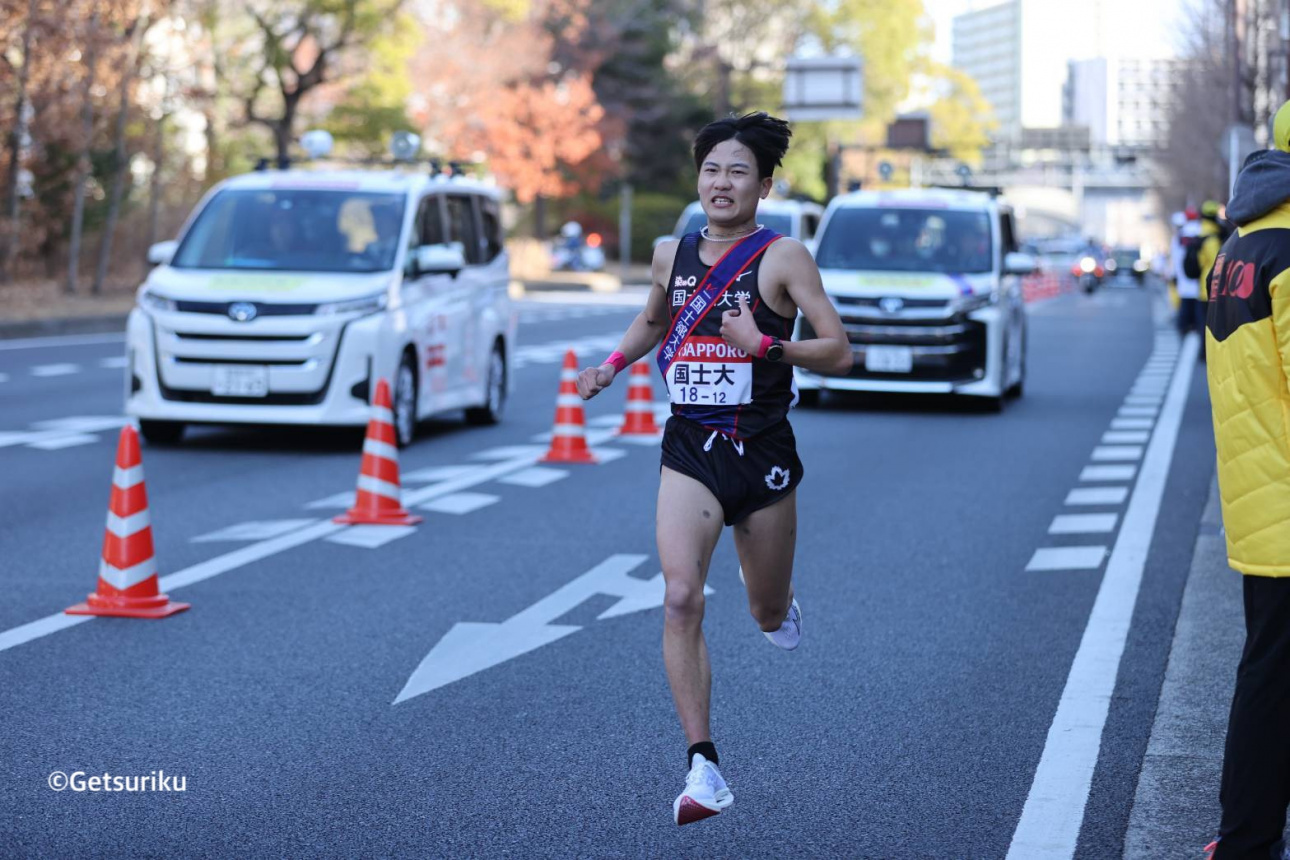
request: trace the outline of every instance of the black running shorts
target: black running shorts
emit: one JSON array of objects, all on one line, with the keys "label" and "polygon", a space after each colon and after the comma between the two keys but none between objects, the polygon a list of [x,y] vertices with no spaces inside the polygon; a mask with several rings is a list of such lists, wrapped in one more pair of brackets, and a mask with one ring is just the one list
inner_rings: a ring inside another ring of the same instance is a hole
[{"label": "black running shorts", "polygon": [[760,509],[775,503],[793,491],[803,477],[803,467],[797,454],[794,434],[788,420],[783,421],[753,438],[738,442],[678,416],[672,416],[666,423],[662,445],[661,465],[697,480],[708,488],[722,505],[725,525],[734,525]]}]

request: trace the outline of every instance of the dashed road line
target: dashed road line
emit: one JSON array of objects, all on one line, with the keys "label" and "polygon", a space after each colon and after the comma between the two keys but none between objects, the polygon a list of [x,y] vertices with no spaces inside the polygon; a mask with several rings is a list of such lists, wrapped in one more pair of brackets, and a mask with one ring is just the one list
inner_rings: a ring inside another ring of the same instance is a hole
[{"label": "dashed road line", "polygon": [[1110,533],[1114,530],[1118,520],[1117,514],[1111,513],[1098,513],[1096,514],[1065,514],[1056,516],[1049,528],[1048,534],[1077,534]]},{"label": "dashed road line", "polygon": [[488,494],[466,492],[462,492],[439,497],[416,506],[418,510],[457,515],[467,514],[495,504],[500,501],[500,497]]},{"label": "dashed road line", "polygon": [[82,369],[80,365],[71,363],[55,363],[57,364],[40,365],[34,366],[29,369],[30,375],[42,378],[46,378],[69,375],[81,372]]},{"label": "dashed road line", "polygon": [[1199,345],[1195,333],[1186,336],[1159,420],[1141,463],[1139,475],[1105,569],[1095,602],[1057,707],[1035,775],[1007,854],[1010,860],[1037,858],[1070,858],[1074,856],[1114,690],[1183,417]]},{"label": "dashed road line", "polygon": [[1120,487],[1094,487],[1078,488],[1070,490],[1065,500],[1066,506],[1082,506],[1115,505],[1122,504],[1127,497],[1128,487],[1118,486]]},{"label": "dashed road line", "polygon": [[1108,445],[1113,445],[1131,443],[1144,443],[1148,441],[1150,435],[1150,431],[1144,430],[1120,431],[1112,430],[1104,433],[1102,437],[1103,444]]},{"label": "dashed road line", "polygon": [[1107,549],[1103,546],[1079,546],[1075,547],[1051,547],[1037,549],[1025,569],[1028,572],[1097,570],[1106,558]]},{"label": "dashed road line", "polygon": [[1136,473],[1136,467],[1132,465],[1095,465],[1084,467],[1079,477],[1081,482],[1113,481],[1131,481]]},{"label": "dashed road line", "polygon": [[1143,451],[1143,447],[1139,445],[1109,445],[1095,447],[1090,458],[1095,462],[1118,461],[1135,461],[1141,458]]}]

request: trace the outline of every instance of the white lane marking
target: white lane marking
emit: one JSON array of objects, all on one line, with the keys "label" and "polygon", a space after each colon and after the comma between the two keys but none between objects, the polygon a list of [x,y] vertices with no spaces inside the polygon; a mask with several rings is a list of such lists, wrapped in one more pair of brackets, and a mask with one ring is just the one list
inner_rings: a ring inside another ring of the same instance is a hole
[{"label": "white lane marking", "polygon": [[411,535],[416,531],[416,526],[392,525],[375,525],[368,524],[351,526],[337,533],[323,538],[326,542],[372,549],[378,548],[394,540]]},{"label": "white lane marking", "polygon": [[471,455],[474,459],[487,460],[495,460],[499,461],[528,456],[539,457],[545,454],[547,449],[543,446],[533,445],[514,445],[510,446],[501,446],[477,452]]},{"label": "white lane marking", "polygon": [[493,495],[478,493],[462,492],[443,496],[417,506],[419,510],[458,515],[464,515],[499,502],[501,497]]},{"label": "white lane marking", "polygon": [[1163,396],[1154,394],[1150,395],[1131,395],[1125,398],[1125,405],[1132,406],[1151,406],[1156,407],[1160,406],[1163,401]]},{"label": "white lane marking", "polygon": [[119,334],[97,335],[60,336],[42,337],[0,341],[0,351],[34,348],[43,348],[90,344],[113,343],[120,343],[124,341],[124,333]]},{"label": "white lane marking", "polygon": [[1111,428],[1116,430],[1129,429],[1149,429],[1153,427],[1155,422],[1151,419],[1147,418],[1119,418],[1111,420]]},{"label": "white lane marking", "polygon": [[48,420],[33,423],[32,427],[41,430],[57,430],[90,433],[119,428],[130,422],[129,417],[119,416],[69,416],[64,418]]},{"label": "white lane marking", "polygon": [[335,494],[306,504],[305,508],[311,510],[319,509],[348,508],[354,504],[356,499],[356,491],[348,491]]},{"label": "white lane marking", "polygon": [[1154,407],[1125,406],[1118,409],[1118,417],[1152,417],[1156,416],[1159,410]]},{"label": "white lane marking", "polygon": [[76,434],[74,435],[60,435],[29,442],[26,447],[49,451],[59,450],[66,448],[99,442],[99,437],[85,434]]},{"label": "white lane marking", "polygon": [[[190,567],[160,579],[161,591],[172,590],[207,579],[306,543],[328,536],[348,527],[325,520],[280,537],[252,544]],[[524,456],[483,468],[472,474],[403,494],[404,505],[416,505],[442,495],[447,495],[534,465],[536,457]],[[0,651],[66,628],[84,620],[91,620],[96,616],[69,616],[59,613],[0,633]],[[593,443],[612,437],[611,433],[599,431],[588,438]],[[76,618],[72,623],[66,618]]]},{"label": "white lane marking", "polygon": [[1106,557],[1106,546],[1082,546],[1080,547],[1057,547],[1037,549],[1025,569],[1028,572],[1041,571],[1094,570],[1100,567]]},{"label": "white lane marking", "polygon": [[[537,602],[500,623],[458,622],[437,642],[416,668],[392,703],[397,704],[496,666],[577,632],[580,626],[552,624],[593,596],[602,594],[620,598],[616,603],[597,617],[598,621],[662,607],[664,597],[664,584],[661,572],[650,579],[633,578],[629,573],[642,564],[648,556],[622,554],[611,557]],[[704,594],[712,594],[713,590],[705,585]]]},{"label": "white lane marking", "polygon": [[1149,431],[1142,430],[1124,431],[1113,431],[1104,432],[1101,442],[1105,445],[1113,445],[1131,443],[1144,443],[1148,441],[1150,435]]},{"label": "white lane marking", "polygon": [[30,368],[31,375],[41,378],[47,378],[74,374],[81,371],[81,366],[73,363],[55,363],[57,364],[39,365]]},{"label": "white lane marking", "polygon": [[438,466],[419,469],[401,474],[401,482],[406,483],[430,483],[458,478],[474,471],[480,467],[460,465],[456,466]]},{"label": "white lane marking", "polygon": [[[597,459],[600,466],[614,461],[626,456],[627,451],[615,448],[593,447],[592,452]],[[615,439],[616,442],[621,440]]]},{"label": "white lane marking", "polygon": [[103,369],[123,369],[127,367],[128,362],[126,356],[114,356],[105,358],[100,361],[98,366]]},{"label": "white lane marking", "polygon": [[605,427],[619,427],[623,422],[623,416],[619,415],[605,415],[591,418],[587,420],[588,426]]},{"label": "white lane marking", "polygon": [[264,540],[277,537],[317,521],[310,519],[278,519],[280,520],[250,521],[234,525],[190,539],[191,543],[232,541],[231,542]]},{"label": "white lane marking", "polygon": [[654,435],[637,435],[619,436],[614,440],[616,444],[629,444],[638,445],[646,447],[652,446],[656,447],[660,445],[663,437],[661,433]]},{"label": "white lane marking", "polygon": [[1143,447],[1139,445],[1112,445],[1095,447],[1090,459],[1096,462],[1117,461],[1134,461],[1140,459],[1143,453]]},{"label": "white lane marking", "polygon": [[1136,473],[1136,467],[1132,465],[1096,465],[1084,467],[1079,477],[1080,481],[1089,482],[1112,481],[1131,481]]},{"label": "white lane marking", "polygon": [[1065,514],[1056,516],[1048,530],[1048,534],[1075,534],[1108,533],[1114,530],[1118,517],[1113,513],[1100,513],[1096,514]]},{"label": "white lane marking", "polygon": [[1069,506],[1086,505],[1117,505],[1123,503],[1128,494],[1128,487],[1087,487],[1070,490],[1064,503]]},{"label": "white lane marking", "polygon": [[0,652],[43,636],[86,622],[93,620],[94,616],[76,616],[59,613],[20,626],[0,633]]},{"label": "white lane marking", "polygon": [[522,470],[498,479],[498,483],[534,488],[543,487],[569,476],[569,471],[545,467],[536,466],[531,468]]},{"label": "white lane marking", "polygon": [[8,381],[10,377],[5,373],[0,373],[0,384]]},{"label": "white lane marking", "polygon": [[1158,426],[1146,454],[1077,653],[1073,662],[1007,857],[1011,860],[1073,858],[1101,745],[1101,741],[1156,524],[1196,361],[1199,340],[1190,333],[1183,342],[1178,365]]}]

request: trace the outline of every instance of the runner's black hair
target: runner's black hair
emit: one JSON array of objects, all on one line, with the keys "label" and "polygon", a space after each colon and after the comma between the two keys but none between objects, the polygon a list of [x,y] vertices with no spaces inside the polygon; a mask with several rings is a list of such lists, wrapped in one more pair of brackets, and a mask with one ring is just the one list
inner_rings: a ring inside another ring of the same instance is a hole
[{"label": "runner's black hair", "polygon": [[792,133],[787,122],[759,110],[739,117],[732,116],[712,122],[701,129],[695,139],[693,148],[696,168],[701,170],[703,162],[716,145],[727,140],[734,139],[746,146],[752,151],[757,161],[759,179],[770,177],[776,167],[780,166],[782,158],[787,151]]}]

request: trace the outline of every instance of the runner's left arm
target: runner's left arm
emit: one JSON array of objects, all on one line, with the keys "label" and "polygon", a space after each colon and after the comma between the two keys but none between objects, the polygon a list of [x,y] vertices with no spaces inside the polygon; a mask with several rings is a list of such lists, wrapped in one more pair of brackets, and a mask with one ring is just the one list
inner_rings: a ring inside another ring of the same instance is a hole
[{"label": "runner's left arm", "polygon": [[805,317],[816,334],[815,339],[783,343],[783,362],[820,373],[843,375],[850,372],[854,360],[849,341],[837,311],[826,295],[818,268],[805,246],[793,240],[779,240],[770,247],[776,253],[766,261],[771,267],[769,274],[783,285],[789,297]]}]

